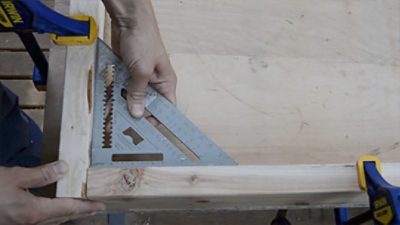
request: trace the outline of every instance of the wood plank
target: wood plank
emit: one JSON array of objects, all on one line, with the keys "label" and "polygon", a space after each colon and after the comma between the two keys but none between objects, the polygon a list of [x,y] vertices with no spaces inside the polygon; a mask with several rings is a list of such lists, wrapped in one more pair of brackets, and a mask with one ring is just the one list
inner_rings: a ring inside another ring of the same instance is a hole
[{"label": "wood plank", "polygon": [[[47,90],[48,95],[46,99],[44,120],[43,129],[43,136],[41,156],[41,163],[44,164],[56,161],[59,157],[59,150],[61,123],[62,108],[64,92],[65,67],[66,53],[66,48],[62,46],[57,46],[51,43],[49,54],[49,72]],[[57,0],[54,9],[63,14],[67,14],[69,9],[69,1]],[[41,189],[41,195],[48,197],[56,197],[56,185],[53,184]]]},{"label": "wood plank", "polygon": [[333,163],[351,163],[364,154],[375,154],[390,162],[399,162],[400,107],[397,103],[399,93],[400,37],[400,2],[396,0],[336,1],[322,0],[290,1],[232,0],[215,1],[211,0],[199,1],[193,0],[171,1],[154,0],[154,4],[162,35],[178,76],[178,105],[184,112],[227,152],[241,164]]},{"label": "wood plank", "polygon": [[43,109],[30,109],[26,110],[22,110],[40,127],[42,131],[43,129],[44,111]]},{"label": "wood plank", "polygon": [[45,92],[41,92],[37,91],[32,81],[30,80],[0,80],[0,82],[1,82],[19,97],[19,103],[21,107],[28,107],[43,106],[45,102],[46,94]]},{"label": "wood plank", "polygon": [[[57,197],[83,197],[85,194],[86,172],[89,165],[89,149],[91,138],[92,111],[91,113],[88,98],[92,98],[92,93],[88,89],[94,90],[91,83],[88,83],[89,77],[94,75],[94,70],[95,45],[89,46],[73,46],[67,47],[67,54],[65,64],[65,89],[69,93],[63,96],[63,107],[61,125],[61,136],[59,150],[59,159],[66,161],[69,166],[69,173],[61,180],[57,183]],[[94,16],[100,28],[99,36],[103,38],[104,30],[104,22],[105,12],[104,7],[100,1],[94,0],[82,1],[70,0],[70,14],[82,14]]]},{"label": "wood plank", "polygon": [[307,59],[212,55],[171,54],[172,63],[179,77],[178,90],[178,107],[197,125],[240,164],[286,164],[353,163],[361,156],[367,154],[379,155],[384,162],[400,162],[399,146],[400,126],[400,107],[398,100],[400,93],[400,66],[330,61],[315,59]]},{"label": "wood plank", "polygon": [[[22,43],[18,36],[14,33],[0,33],[0,50],[25,50],[25,46]],[[45,34],[35,34],[36,39],[42,49],[49,49],[50,42],[49,35]]]},{"label": "wood plank", "polygon": [[[134,210],[191,209],[216,209],[220,208],[241,209],[309,208],[324,207],[330,208],[342,206],[364,206],[368,204],[367,195],[361,192],[358,186],[357,172],[354,165],[337,164],[335,165],[301,165],[279,166],[232,166],[210,167],[162,167],[129,169],[107,168],[90,168],[88,174],[87,194],[89,199],[105,201],[110,208],[121,208]],[[400,164],[383,164],[383,176],[394,185],[400,185]]]},{"label": "wood plank", "polygon": [[[0,52],[0,80],[2,77],[19,79],[20,78],[24,79],[28,78],[32,76],[34,66],[33,62],[28,53],[24,52]],[[49,54],[45,52],[45,53],[46,58]]]},{"label": "wood plank", "polygon": [[330,1],[326,0],[305,0],[301,1],[293,0],[280,1],[264,0],[250,0],[246,1],[238,0],[204,0],[200,1],[194,0],[167,1],[163,0],[153,0],[155,9],[164,41],[169,53],[235,55],[279,57],[314,58],[355,62],[372,62],[385,64],[398,63],[400,55],[400,2],[396,0],[357,0],[353,1],[341,0]]}]

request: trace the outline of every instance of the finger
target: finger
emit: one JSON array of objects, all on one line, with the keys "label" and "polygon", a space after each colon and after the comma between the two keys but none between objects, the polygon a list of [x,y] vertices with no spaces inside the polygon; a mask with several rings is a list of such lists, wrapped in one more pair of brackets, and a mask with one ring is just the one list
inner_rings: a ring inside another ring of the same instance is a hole
[{"label": "finger", "polygon": [[20,187],[25,189],[30,188],[35,188],[42,187],[55,182],[61,178],[67,173],[68,169],[67,164],[63,161],[58,161],[53,163],[34,168],[17,168],[15,176],[15,179],[17,179],[17,185]]},{"label": "finger", "polygon": [[157,75],[158,81],[152,86],[154,87],[171,102],[176,105],[176,95],[177,77],[175,72],[167,56],[157,65],[156,72],[157,70]]},{"label": "finger", "polygon": [[90,214],[101,213],[99,212],[104,212],[106,208],[104,204],[99,202],[89,201],[76,199],[66,198],[56,198],[52,199],[44,198],[37,198],[37,202],[39,210],[40,221],[48,221],[53,218],[66,218],[71,219]]},{"label": "finger", "polygon": [[128,93],[127,97],[128,107],[130,112],[133,117],[138,118],[142,117],[144,113],[144,102],[146,95],[146,88],[148,85],[149,81],[149,77],[148,72],[147,72],[135,70],[132,74],[130,82],[128,88]]}]

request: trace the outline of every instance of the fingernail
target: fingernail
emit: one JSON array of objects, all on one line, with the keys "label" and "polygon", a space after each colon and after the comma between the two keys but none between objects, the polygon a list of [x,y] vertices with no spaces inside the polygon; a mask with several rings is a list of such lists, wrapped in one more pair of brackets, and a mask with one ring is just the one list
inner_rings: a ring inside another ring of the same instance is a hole
[{"label": "fingernail", "polygon": [[53,167],[54,170],[57,174],[62,175],[66,174],[68,170],[67,164],[64,161],[60,161],[56,163]]},{"label": "fingernail", "polygon": [[135,103],[137,104],[132,104],[130,108],[130,111],[133,117],[138,118],[142,117],[144,112],[143,106],[140,104]]}]

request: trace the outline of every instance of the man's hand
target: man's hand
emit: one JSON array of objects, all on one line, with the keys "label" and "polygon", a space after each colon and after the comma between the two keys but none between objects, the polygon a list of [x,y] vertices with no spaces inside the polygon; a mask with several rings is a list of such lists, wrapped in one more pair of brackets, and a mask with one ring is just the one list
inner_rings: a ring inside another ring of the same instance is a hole
[{"label": "man's hand", "polygon": [[139,117],[143,116],[144,110],[144,99],[146,95],[145,89],[149,84],[172,102],[176,103],[176,87],[177,79],[163,44],[151,2],[150,0],[103,0],[106,7],[112,18],[112,47],[122,58],[127,65],[131,76],[131,80],[127,98],[129,110],[133,117]]},{"label": "man's hand", "polygon": [[94,214],[105,210],[104,204],[100,203],[65,198],[65,199],[58,198],[52,199],[36,197],[28,191],[28,189],[41,187],[55,182],[61,178],[67,171],[67,166],[65,162],[59,161],[54,163],[31,169],[18,167],[10,168],[0,167],[0,185],[1,189],[0,196],[0,225],[20,225],[43,224],[41,225],[59,224],[67,221],[73,219]]}]

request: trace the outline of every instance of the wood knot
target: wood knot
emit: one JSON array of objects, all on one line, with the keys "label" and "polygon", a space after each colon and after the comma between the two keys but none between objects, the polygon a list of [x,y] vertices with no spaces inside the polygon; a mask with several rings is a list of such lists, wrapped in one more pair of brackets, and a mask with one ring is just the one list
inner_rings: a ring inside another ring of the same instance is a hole
[{"label": "wood knot", "polygon": [[192,175],[191,177],[190,175],[189,182],[189,183],[193,185],[198,183],[198,176],[196,175]]},{"label": "wood knot", "polygon": [[139,182],[140,176],[142,174],[140,170],[126,170],[121,173],[121,175],[120,182],[121,186],[124,191],[132,191],[137,187]]}]

